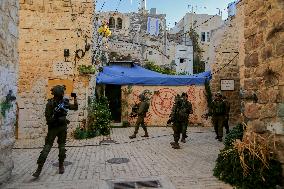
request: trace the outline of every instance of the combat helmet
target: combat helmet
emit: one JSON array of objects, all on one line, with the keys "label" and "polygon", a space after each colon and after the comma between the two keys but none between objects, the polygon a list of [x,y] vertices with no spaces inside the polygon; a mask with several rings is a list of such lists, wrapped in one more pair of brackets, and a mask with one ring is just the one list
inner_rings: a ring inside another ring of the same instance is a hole
[{"label": "combat helmet", "polygon": [[64,96],[64,92],[66,89],[67,88],[63,85],[58,85],[54,86],[51,90],[51,94],[58,97],[63,96]]}]

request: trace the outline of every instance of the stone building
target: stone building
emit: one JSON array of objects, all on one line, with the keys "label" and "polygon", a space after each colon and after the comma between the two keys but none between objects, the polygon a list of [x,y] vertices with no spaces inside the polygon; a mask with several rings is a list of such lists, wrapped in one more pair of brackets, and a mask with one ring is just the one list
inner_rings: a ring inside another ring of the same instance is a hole
[{"label": "stone building", "polygon": [[[176,24],[170,31],[171,36],[171,40],[175,41],[180,44],[187,44],[189,40],[189,36],[184,34],[190,31],[191,28],[193,28],[199,36],[199,40],[200,48],[201,46],[203,52],[202,55],[202,59],[205,63],[205,70],[209,72],[210,68],[208,61],[209,53],[210,48],[209,47],[211,43],[211,39],[214,35],[213,31],[217,29],[223,25],[222,17],[219,15],[197,14],[193,13],[186,13],[186,15],[178,22]],[[188,62],[193,65],[193,62]]]},{"label": "stone building", "polygon": [[243,0],[244,7],[244,47],[245,57],[243,65],[242,64],[244,74],[241,78],[241,81],[243,89],[244,116],[249,126],[262,130],[267,129],[277,134],[278,137],[282,144],[279,149],[280,160],[284,166],[284,83],[284,11],[283,13],[284,3],[282,0],[271,0],[267,1],[257,0]]},{"label": "stone building", "polygon": [[179,73],[185,73],[189,75],[192,75],[193,73],[193,65],[192,67],[193,59],[193,47],[191,42],[190,45],[177,45],[176,48],[175,58],[176,72]]},{"label": "stone building", "polygon": [[95,84],[92,77],[88,75],[81,75],[77,70],[80,65],[92,65],[92,54],[91,45],[93,42],[93,18],[95,6],[92,0],[55,1],[49,0],[39,0],[35,1],[27,0],[20,0],[19,20],[19,63],[18,100],[18,107],[19,111],[16,137],[21,138],[34,138],[43,137],[47,129],[44,116],[44,111],[47,99],[51,97],[50,90],[52,86],[63,83],[66,87],[66,97],[70,96],[71,91],[77,93],[79,106],[79,110],[75,112],[69,111],[69,119],[71,122],[68,130],[72,130],[80,124],[86,116],[86,108],[88,96],[92,93],[92,88]]},{"label": "stone building", "polygon": [[2,183],[8,180],[11,175],[13,164],[11,154],[12,156],[12,149],[15,140],[14,136],[16,120],[16,106],[14,101],[14,98],[17,93],[18,65],[18,50],[17,52],[18,44],[18,14],[19,4],[17,0],[1,0],[0,3],[0,81],[0,105],[1,109],[0,120],[0,188]]},{"label": "stone building", "polygon": [[[219,28],[213,31],[213,36],[210,43],[208,52],[209,56],[208,59],[208,63],[210,66],[213,74],[211,82],[211,87],[213,94],[221,90],[224,96],[226,96],[229,101],[231,105],[230,116],[230,124],[233,125],[237,124],[240,120],[241,108],[241,100],[239,96],[240,92],[240,79],[241,75],[239,71],[241,68],[240,63],[244,61],[244,41],[243,37],[244,33],[244,16],[243,12],[244,6],[239,2],[237,11],[235,16],[231,17]],[[232,88],[224,89],[225,82],[234,82]],[[223,83],[223,87],[221,89],[221,82]]]},{"label": "stone building", "polygon": [[123,13],[118,12],[114,11],[106,12],[102,12],[97,14],[98,24],[102,23],[104,21],[109,23],[110,30],[112,31],[112,37],[108,40],[106,48],[101,49],[107,53],[114,52],[125,56],[130,55],[134,59],[138,59],[142,64],[146,61],[152,61],[159,65],[170,65],[174,61],[175,47],[174,43],[168,43],[166,32],[167,34],[166,21],[166,14],[158,14],[155,8],[152,8],[150,11],[146,10],[146,0],[141,0],[141,6],[139,12]]}]

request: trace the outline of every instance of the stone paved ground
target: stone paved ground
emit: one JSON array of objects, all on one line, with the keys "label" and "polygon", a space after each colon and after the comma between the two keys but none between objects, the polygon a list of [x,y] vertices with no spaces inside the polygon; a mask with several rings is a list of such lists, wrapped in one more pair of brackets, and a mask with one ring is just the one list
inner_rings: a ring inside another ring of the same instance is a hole
[{"label": "stone paved ground", "polygon": [[[127,137],[133,132],[133,128],[119,128],[113,129],[112,139],[117,142],[109,145],[100,144],[102,137],[86,140],[68,140],[67,145],[67,156],[66,161],[73,163],[65,167],[65,172],[62,176],[58,174],[58,168],[52,165],[57,162],[58,151],[56,147],[52,149],[42,172],[41,177],[37,180],[33,180],[32,173],[36,168],[36,160],[43,144],[43,140],[33,141],[17,141],[13,154],[13,158],[15,163],[12,178],[4,188],[7,189],[47,189],[45,188],[56,189],[60,188],[69,189],[86,189],[90,188],[95,189],[110,189],[110,183],[125,180],[129,181],[153,179],[159,179],[163,188],[174,189],[230,189],[233,188],[219,181],[212,175],[212,171],[219,149],[223,148],[223,144],[215,140],[212,128],[189,128],[189,135],[188,142],[182,145],[182,149],[176,150],[171,148],[169,143],[172,139],[171,132],[171,128],[149,128],[150,138],[144,139],[140,137],[143,134],[141,129],[136,139],[131,140]],[[124,164],[112,164],[105,162],[111,158],[128,158],[130,161]],[[20,149],[22,148],[34,148],[32,149]]]}]

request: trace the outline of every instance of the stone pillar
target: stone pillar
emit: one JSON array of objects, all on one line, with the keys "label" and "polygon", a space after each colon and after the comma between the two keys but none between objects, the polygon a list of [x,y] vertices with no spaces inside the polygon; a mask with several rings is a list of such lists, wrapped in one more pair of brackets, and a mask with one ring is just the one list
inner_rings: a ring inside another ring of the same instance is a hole
[{"label": "stone pillar", "polygon": [[12,148],[14,144],[14,127],[16,120],[16,107],[15,102],[8,96],[10,90],[10,96],[14,96],[17,92],[17,81],[18,59],[17,43],[18,39],[18,14],[19,4],[17,0],[1,0],[0,3],[0,81],[0,104],[1,108],[0,119],[0,187],[3,182],[8,180],[11,175],[13,164],[12,158],[11,156],[12,152]]}]

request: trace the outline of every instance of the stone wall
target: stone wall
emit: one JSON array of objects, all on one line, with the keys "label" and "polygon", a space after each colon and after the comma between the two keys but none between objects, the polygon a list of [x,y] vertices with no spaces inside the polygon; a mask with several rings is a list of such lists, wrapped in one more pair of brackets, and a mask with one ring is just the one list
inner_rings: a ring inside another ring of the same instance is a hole
[{"label": "stone wall", "polygon": [[[35,1],[25,0],[21,0],[19,16],[20,17],[19,30],[19,80],[18,84],[19,88],[19,97],[18,101],[19,109],[18,125],[17,129],[19,138],[36,138],[45,136],[47,129],[44,116],[44,111],[47,99],[51,97],[50,91],[51,87],[57,84],[65,84],[67,88],[66,95],[70,97],[70,92],[76,92],[78,96],[79,110],[75,112],[69,111],[69,118],[70,122],[69,130],[73,130],[86,116],[86,109],[87,99],[91,91],[89,90],[94,84],[90,84],[92,77],[79,75],[77,69],[79,65],[90,65],[92,62],[92,49],[88,50],[87,46],[92,44],[94,5],[92,0],[75,0],[71,1],[53,0],[39,0]],[[69,49],[70,56],[65,59],[64,54],[64,49]]]},{"label": "stone wall", "polygon": [[243,23],[243,5],[239,4],[238,6],[239,8],[236,16],[225,22],[225,24],[215,32],[214,37],[211,41],[209,55],[209,64],[211,65],[213,76],[211,83],[211,87],[213,94],[221,90],[221,86],[220,83],[222,79],[227,79],[234,80],[234,91],[222,91],[222,95],[226,96],[231,105],[230,116],[230,125],[234,125],[240,121],[241,107],[241,101],[239,96],[240,86],[240,75],[239,68],[240,70],[239,62],[243,61],[244,57],[243,48]]},{"label": "stone wall", "polygon": [[[245,5],[245,15],[244,19],[245,31],[244,29],[245,47],[244,76],[243,80],[244,96],[247,98],[244,100],[245,110],[245,118],[249,126],[259,128],[265,128],[277,134],[282,142],[282,148],[279,149],[281,160],[284,166],[284,135],[284,64],[284,1],[280,0],[270,0],[266,1],[260,0],[243,0]],[[254,93],[258,99],[257,102],[250,100],[250,98]]]},{"label": "stone wall", "polygon": [[[284,64],[283,60],[284,50],[284,21],[283,13],[284,1],[270,1],[265,1],[267,2],[259,1],[246,1],[245,12],[245,31],[244,35],[245,39],[245,55],[246,55],[244,63],[245,68],[244,83],[244,89],[246,94],[249,95],[255,93],[258,98],[258,102],[254,103],[248,100],[245,103],[245,108],[246,110],[245,115],[251,123],[256,123],[260,120],[264,122],[266,126],[270,126],[275,125],[274,129],[280,133],[284,134],[284,126],[283,128],[284,114],[283,110],[284,102]],[[276,125],[281,125],[282,122],[282,127],[280,128]]]},{"label": "stone wall", "polygon": [[176,95],[185,92],[188,94],[188,100],[191,101],[193,108],[193,114],[190,115],[189,120],[190,126],[211,126],[210,121],[205,119],[203,115],[207,112],[207,106],[205,94],[205,90],[204,86],[193,85],[189,86],[127,86],[122,86],[122,121],[128,121],[131,125],[135,125],[136,118],[130,118],[129,115],[134,104],[139,103],[139,96],[143,91],[147,90],[151,92],[150,99],[150,105],[149,110],[146,116],[145,123],[149,126],[166,126],[169,118],[174,101]]},{"label": "stone wall", "polygon": [[[1,110],[3,108],[3,104],[9,91],[12,90],[13,95],[17,94],[17,83],[18,61],[17,43],[18,37],[18,14],[19,4],[17,0],[1,0],[0,3],[0,82],[0,96]],[[5,111],[5,115],[0,114],[0,189],[3,182],[7,180],[11,175],[13,164],[11,156],[12,150],[14,143],[14,128],[16,117],[16,106],[14,102],[11,102],[13,106],[9,109]]]}]

